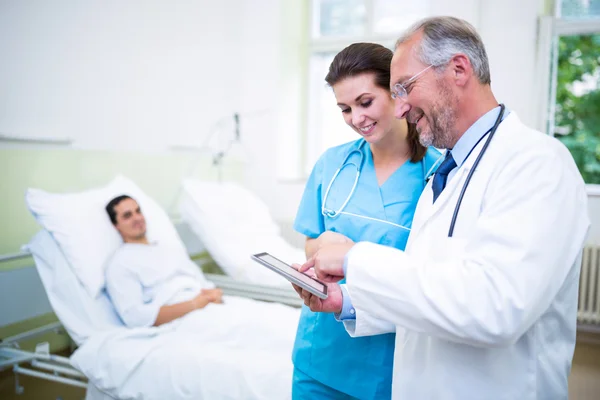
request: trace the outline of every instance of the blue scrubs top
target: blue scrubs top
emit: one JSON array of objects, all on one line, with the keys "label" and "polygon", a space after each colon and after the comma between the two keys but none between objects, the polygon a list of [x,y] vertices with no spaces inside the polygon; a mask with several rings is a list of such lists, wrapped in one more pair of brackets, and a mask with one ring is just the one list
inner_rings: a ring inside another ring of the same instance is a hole
[{"label": "blue scrubs top", "polygon": [[[355,242],[368,241],[401,249],[405,248],[410,231],[386,223],[344,214],[331,218],[322,216],[322,207],[325,193],[333,176],[349,154],[355,150],[346,162],[329,191],[325,208],[337,211],[346,200],[355,181],[357,169],[353,164],[360,165],[361,152],[363,157],[362,167],[355,191],[343,211],[349,213],[387,221],[410,228],[418,199],[425,186],[425,175],[433,168],[441,153],[431,147],[422,161],[415,163],[408,161],[397,169],[380,187],[377,180],[370,146],[361,139],[328,149],[317,162],[308,180],[294,224],[294,229],[310,238],[316,238],[322,233],[329,230],[343,234]],[[395,334],[386,334],[367,337],[351,338],[346,331],[343,324],[337,321],[332,313],[313,313],[305,305],[302,310],[293,352],[293,361],[296,368],[320,382],[337,390],[362,399],[383,399],[391,397],[392,374]]]}]

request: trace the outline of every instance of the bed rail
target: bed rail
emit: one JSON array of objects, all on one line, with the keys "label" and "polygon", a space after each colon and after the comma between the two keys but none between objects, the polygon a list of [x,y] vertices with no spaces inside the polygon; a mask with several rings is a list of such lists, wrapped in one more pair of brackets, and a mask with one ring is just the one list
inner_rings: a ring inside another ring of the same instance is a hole
[{"label": "bed rail", "polygon": [[46,351],[49,347],[47,343],[41,343],[42,350],[36,349],[35,353],[6,346],[0,346],[0,370],[11,367],[14,374],[15,384],[15,392],[22,395],[25,389],[20,383],[19,377],[24,375],[77,387],[83,388],[87,388],[87,378],[71,365],[68,358],[50,354]]},{"label": "bed rail", "polygon": [[43,342],[38,344],[34,352],[23,350],[19,348],[19,342],[42,334],[49,331],[55,331],[62,329],[60,323],[52,323],[42,327],[31,330],[18,335],[6,338],[0,342],[0,371],[8,368],[12,368],[15,382],[15,393],[19,394],[23,394],[25,389],[20,382],[20,376],[29,376],[81,388],[87,388],[87,378],[72,366],[68,358],[50,353],[50,347],[48,342]]},{"label": "bed rail", "polygon": [[303,303],[299,296],[293,289],[291,285],[279,287],[270,286],[246,283],[235,280],[228,276],[212,274],[206,274],[207,279],[215,283],[216,286],[222,289],[224,294],[252,298],[258,300],[277,302],[296,307],[300,307]]},{"label": "bed rail", "polygon": [[30,253],[26,251],[20,251],[22,252],[8,254],[0,255],[0,263],[3,262],[12,261],[14,260],[23,259],[31,257],[31,253]]},{"label": "bed rail", "polygon": [[51,332],[59,333],[64,331],[61,322],[55,322],[37,328],[8,337],[4,338],[0,338],[0,346],[7,345],[12,345],[30,338],[41,335],[46,333]]}]

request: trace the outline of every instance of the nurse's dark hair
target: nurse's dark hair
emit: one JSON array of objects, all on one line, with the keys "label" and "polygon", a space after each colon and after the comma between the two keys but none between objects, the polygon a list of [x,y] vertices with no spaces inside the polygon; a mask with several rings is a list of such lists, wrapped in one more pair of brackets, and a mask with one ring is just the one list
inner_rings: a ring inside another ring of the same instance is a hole
[{"label": "nurse's dark hair", "polygon": [[[381,45],[373,43],[354,43],[345,48],[336,55],[330,65],[328,75],[324,78],[328,85],[332,87],[337,83],[347,78],[356,76],[368,73],[373,75],[375,85],[384,89],[389,92],[390,90],[390,66],[393,55],[391,50]],[[408,123],[408,133],[407,138],[410,148],[412,162],[417,162],[423,159],[426,152],[426,148],[419,141],[418,133],[414,124]]]},{"label": "nurse's dark hair", "polygon": [[118,204],[124,200],[128,199],[132,199],[130,196],[126,195],[121,195],[114,198],[107,204],[105,208],[111,221],[113,225],[116,225],[117,220],[116,219],[116,213],[115,208]]}]

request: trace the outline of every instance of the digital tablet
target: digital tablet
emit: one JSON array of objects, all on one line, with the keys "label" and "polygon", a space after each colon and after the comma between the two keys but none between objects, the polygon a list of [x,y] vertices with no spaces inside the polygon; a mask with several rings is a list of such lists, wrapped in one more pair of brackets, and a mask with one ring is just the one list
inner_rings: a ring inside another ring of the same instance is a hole
[{"label": "digital tablet", "polygon": [[327,292],[327,286],[323,283],[305,274],[298,271],[286,263],[278,259],[266,252],[251,255],[251,258],[261,264],[286,278],[289,281],[299,286],[320,298],[325,299],[328,297]]}]

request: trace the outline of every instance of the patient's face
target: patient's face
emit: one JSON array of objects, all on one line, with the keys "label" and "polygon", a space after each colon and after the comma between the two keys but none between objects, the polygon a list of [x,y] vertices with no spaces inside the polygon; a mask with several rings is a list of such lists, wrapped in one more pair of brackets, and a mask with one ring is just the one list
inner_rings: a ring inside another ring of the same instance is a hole
[{"label": "patient's face", "polygon": [[146,231],[146,224],[145,219],[137,202],[132,199],[125,199],[115,206],[114,209],[116,213],[116,222],[115,226],[125,242],[136,242],[145,237]]}]

